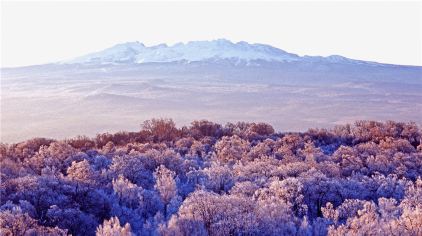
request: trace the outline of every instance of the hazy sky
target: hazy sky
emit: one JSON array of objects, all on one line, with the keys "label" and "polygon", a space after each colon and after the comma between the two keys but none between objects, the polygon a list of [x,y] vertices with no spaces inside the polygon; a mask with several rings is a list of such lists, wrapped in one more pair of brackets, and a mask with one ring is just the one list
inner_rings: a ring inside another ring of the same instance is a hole
[{"label": "hazy sky", "polygon": [[422,5],[421,1],[405,2],[346,2],[342,1],[316,2],[200,2],[84,2],[80,1],[74,2],[30,2],[2,1],[1,13],[2,66],[16,66],[45,63],[74,57],[100,50],[118,43],[129,41],[139,41],[149,45],[161,43],[173,44],[180,41],[203,40],[226,38],[235,42],[243,40],[248,42],[269,44],[299,55],[326,55],[337,54],[352,58],[398,64],[422,65]]}]

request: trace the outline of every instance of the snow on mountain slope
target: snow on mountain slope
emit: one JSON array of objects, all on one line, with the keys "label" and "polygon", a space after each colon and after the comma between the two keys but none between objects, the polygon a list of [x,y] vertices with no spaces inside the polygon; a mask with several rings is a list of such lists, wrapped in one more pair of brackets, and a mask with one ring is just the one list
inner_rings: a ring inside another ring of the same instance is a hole
[{"label": "snow on mountain slope", "polygon": [[180,43],[170,46],[163,44],[148,47],[139,42],[130,42],[119,44],[101,51],[93,53],[70,60],[59,62],[65,64],[72,64],[76,63],[85,64],[111,64],[134,63],[163,62],[174,62],[183,61],[187,62],[204,61],[233,60],[248,63],[254,61],[279,62],[292,62],[297,61],[311,63],[325,63],[350,64],[383,65],[378,63],[351,59],[337,55],[332,55],[327,57],[317,56],[299,56],[271,46],[263,44],[252,44],[242,41],[235,43],[225,39],[220,39],[209,41],[193,41],[186,43]]},{"label": "snow on mountain slope", "polygon": [[311,57],[307,56],[303,57],[282,50],[268,45],[260,44],[250,44],[243,41],[236,43],[223,39],[210,41],[193,41],[186,43],[180,43],[170,46],[164,44],[148,47],[141,43],[137,42],[130,42],[116,45],[107,49],[70,60],[61,63],[108,64],[133,63],[162,62],[187,61],[187,62],[226,59],[234,59],[248,62],[258,60],[273,62],[310,61],[310,62],[323,61],[333,63],[356,61],[339,56],[321,57]]}]

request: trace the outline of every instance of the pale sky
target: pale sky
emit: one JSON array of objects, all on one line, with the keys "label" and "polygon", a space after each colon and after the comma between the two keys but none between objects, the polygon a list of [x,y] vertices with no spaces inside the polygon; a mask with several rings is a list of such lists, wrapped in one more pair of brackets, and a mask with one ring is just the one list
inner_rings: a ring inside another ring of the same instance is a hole
[{"label": "pale sky", "polygon": [[1,62],[3,67],[41,64],[71,58],[106,48],[118,43],[130,41],[140,41],[148,46],[163,43],[171,44],[196,40],[208,40],[225,38],[234,42],[243,41],[268,44],[299,55],[318,55],[325,56],[336,54],[351,58],[397,64],[422,65],[422,1],[405,2],[401,1],[393,2],[347,2],[343,1],[315,2],[239,2],[224,2],[220,1],[210,2],[134,2],[103,2],[99,1],[89,2],[76,1],[72,2],[34,2],[1,1]]}]

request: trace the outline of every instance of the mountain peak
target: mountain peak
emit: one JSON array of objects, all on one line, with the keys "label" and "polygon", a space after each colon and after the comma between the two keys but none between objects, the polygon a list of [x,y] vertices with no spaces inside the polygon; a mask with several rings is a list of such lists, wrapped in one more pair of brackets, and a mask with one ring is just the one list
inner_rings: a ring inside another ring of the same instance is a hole
[{"label": "mountain peak", "polygon": [[332,63],[349,63],[355,61],[351,59],[336,55],[325,57],[313,57],[307,56],[301,57],[295,54],[289,53],[283,50],[269,45],[256,43],[252,44],[242,41],[235,43],[226,39],[221,38],[209,41],[190,41],[186,43],[177,43],[171,46],[164,44],[160,44],[148,47],[138,41],[122,43],[98,52],[93,53],[64,62],[67,64],[75,63],[92,64],[110,64],[133,63],[165,62],[188,61],[186,62],[233,59],[240,61],[244,61],[248,62],[252,61],[285,62],[300,61],[304,60],[312,62],[321,61]]}]

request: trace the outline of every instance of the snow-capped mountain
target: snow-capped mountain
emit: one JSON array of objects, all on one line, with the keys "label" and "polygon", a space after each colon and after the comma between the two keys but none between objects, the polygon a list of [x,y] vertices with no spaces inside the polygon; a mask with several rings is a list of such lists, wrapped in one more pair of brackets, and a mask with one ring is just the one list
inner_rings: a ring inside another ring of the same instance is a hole
[{"label": "snow-capped mountain", "polygon": [[215,120],[234,122],[238,120],[267,121],[282,130],[300,130],[315,126],[329,127],[359,119],[382,120],[420,121],[422,116],[422,67],[380,64],[354,60],[340,56],[300,56],[266,45],[242,42],[234,43],[224,40],[181,43],[170,46],[164,44],[148,47],[138,42],[119,44],[105,50],[64,62],[13,68],[1,68],[2,122],[10,124],[7,129],[2,129],[2,141],[17,141],[29,136],[68,137],[82,133],[94,135],[105,130],[124,130],[138,128],[127,126],[152,117],[178,117],[180,122],[189,122],[196,119],[211,118]]},{"label": "snow-capped mountain", "polygon": [[250,62],[251,61],[282,62],[302,61],[317,62],[342,63],[347,63],[364,62],[346,58],[341,56],[318,57],[306,56],[302,57],[268,45],[262,44],[250,44],[243,41],[235,43],[225,39],[220,39],[211,41],[193,41],[186,43],[180,43],[170,46],[164,44],[148,47],[139,42],[130,42],[116,45],[101,51],[93,53],[67,61],[61,62],[68,64],[78,63],[89,64],[110,64],[133,63],[164,62],[184,61],[189,62],[226,59]]}]

